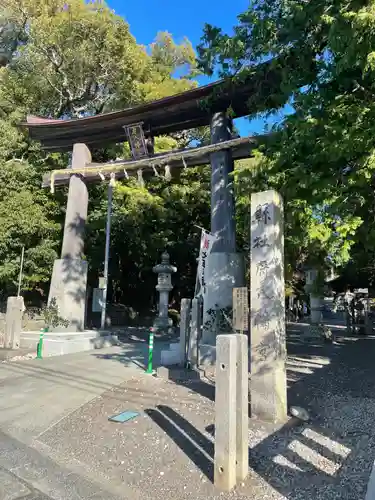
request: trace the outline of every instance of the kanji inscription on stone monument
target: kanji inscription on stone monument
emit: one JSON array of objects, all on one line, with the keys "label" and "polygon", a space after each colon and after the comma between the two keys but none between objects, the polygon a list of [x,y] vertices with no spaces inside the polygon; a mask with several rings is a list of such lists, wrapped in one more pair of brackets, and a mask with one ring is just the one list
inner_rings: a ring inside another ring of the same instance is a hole
[{"label": "kanji inscription on stone monument", "polygon": [[251,199],[250,284],[251,357],[251,401],[253,414],[259,417],[276,421],[286,418],[287,403],[286,398],[286,377],[285,364],[286,356],[285,333],[285,300],[284,275],[283,203],[279,194],[273,190],[253,194]]},{"label": "kanji inscription on stone monument", "polygon": [[247,287],[241,287],[237,288],[233,288],[233,326],[234,330],[241,332],[248,331],[249,324],[248,319],[249,315],[248,298],[248,291]]}]

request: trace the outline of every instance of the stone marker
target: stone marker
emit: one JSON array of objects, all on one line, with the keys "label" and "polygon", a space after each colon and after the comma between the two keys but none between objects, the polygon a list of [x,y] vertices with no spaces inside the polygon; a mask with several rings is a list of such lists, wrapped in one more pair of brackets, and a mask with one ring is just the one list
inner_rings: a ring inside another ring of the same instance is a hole
[{"label": "stone marker", "polygon": [[286,369],[285,311],[284,258],[283,215],[283,206],[281,196],[276,192],[272,190],[258,193],[252,195],[251,204],[250,283],[251,295],[250,302],[251,362],[251,404],[252,414],[264,419],[274,421],[284,421],[287,417]]},{"label": "stone marker", "polygon": [[236,384],[237,336],[232,334],[218,335],[216,351],[217,352],[216,371],[215,410],[215,445],[214,468],[214,483],[216,487],[223,491],[230,491],[236,484],[236,393]]},{"label": "stone marker", "polygon": [[189,339],[188,350],[188,362],[190,363],[190,367],[196,367],[198,364],[198,344],[200,336],[202,325],[202,303],[200,299],[192,299],[191,318],[191,323]]},{"label": "stone marker", "polygon": [[248,331],[249,324],[248,320],[249,318],[248,295],[248,291],[247,287],[240,287],[238,288],[233,288],[233,329],[241,333]]},{"label": "stone marker", "polygon": [[237,348],[237,367],[236,390],[236,454],[237,470],[236,475],[237,481],[242,481],[247,477],[249,468],[249,438],[248,434],[249,410],[249,401],[248,394],[249,386],[248,357],[248,339],[247,335],[241,334],[236,334]]},{"label": "stone marker", "polygon": [[8,297],[7,302],[7,306],[5,322],[5,330],[4,347],[10,349],[18,349],[20,346],[20,338],[22,330],[22,319],[24,310],[25,310],[23,297]]},{"label": "stone marker", "polygon": [[181,364],[184,365],[186,364],[187,356],[187,341],[189,337],[190,322],[191,314],[191,300],[186,298],[181,299],[180,318],[180,350]]}]

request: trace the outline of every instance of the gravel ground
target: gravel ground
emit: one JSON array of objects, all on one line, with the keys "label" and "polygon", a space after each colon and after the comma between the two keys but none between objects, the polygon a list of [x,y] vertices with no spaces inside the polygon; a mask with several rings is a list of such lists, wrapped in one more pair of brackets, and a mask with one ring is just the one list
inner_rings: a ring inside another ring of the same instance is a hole
[{"label": "gravel ground", "polygon": [[[103,394],[63,420],[38,438],[53,449],[88,465],[93,472],[97,471],[114,481],[122,481],[141,492],[144,500],[215,500],[220,499],[287,500],[325,499],[359,500],[364,498],[367,484],[375,453],[375,433],[373,424],[375,415],[374,385],[375,381],[375,340],[338,337],[335,345],[324,345],[319,342],[300,343],[291,336],[288,346],[288,402],[306,408],[311,416],[311,422],[303,424],[292,418],[282,427],[251,420],[249,433],[250,469],[247,481],[231,493],[219,493],[212,484],[212,474],[214,406],[213,402],[214,388],[211,384],[202,382],[176,383],[142,374]],[[109,422],[108,416],[124,410],[140,411],[139,417],[124,424]]]},{"label": "gravel ground", "polygon": [[33,352],[29,349],[6,349],[0,347],[0,363],[6,363],[16,361],[20,361],[32,359],[36,359],[36,352]]}]

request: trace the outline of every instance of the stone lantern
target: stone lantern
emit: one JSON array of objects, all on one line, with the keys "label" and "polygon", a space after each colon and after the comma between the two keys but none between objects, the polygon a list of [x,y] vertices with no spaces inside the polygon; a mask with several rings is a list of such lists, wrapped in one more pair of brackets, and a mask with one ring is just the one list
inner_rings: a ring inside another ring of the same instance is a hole
[{"label": "stone lantern", "polygon": [[158,281],[156,289],[159,293],[159,306],[158,315],[154,322],[154,327],[158,329],[167,329],[171,327],[173,323],[171,319],[168,316],[169,293],[173,288],[171,281],[171,275],[177,271],[176,267],[170,264],[170,255],[166,251],[162,254],[161,263],[153,267],[153,272],[157,273],[158,277]]}]

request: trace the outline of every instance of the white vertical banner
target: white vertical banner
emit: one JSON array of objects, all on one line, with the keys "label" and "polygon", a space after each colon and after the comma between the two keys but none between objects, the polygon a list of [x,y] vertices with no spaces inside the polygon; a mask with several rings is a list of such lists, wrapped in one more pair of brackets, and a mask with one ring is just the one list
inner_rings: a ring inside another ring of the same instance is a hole
[{"label": "white vertical banner", "polygon": [[197,269],[199,289],[198,296],[204,297],[206,293],[206,274],[207,260],[212,250],[213,245],[217,238],[210,233],[202,229],[200,248],[199,258],[198,263],[198,271]]}]

